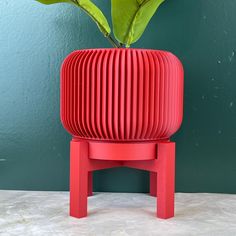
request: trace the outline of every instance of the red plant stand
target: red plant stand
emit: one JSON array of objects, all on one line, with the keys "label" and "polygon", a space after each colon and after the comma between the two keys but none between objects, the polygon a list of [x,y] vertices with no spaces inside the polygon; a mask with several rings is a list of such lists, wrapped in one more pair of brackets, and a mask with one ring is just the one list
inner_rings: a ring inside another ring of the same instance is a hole
[{"label": "red plant stand", "polygon": [[73,52],[64,60],[61,71],[61,118],[63,126],[72,136],[70,151],[70,215],[79,218],[87,216],[87,197],[92,195],[92,171],[97,170],[123,166],[150,171],[150,196],[157,196],[157,217],[166,219],[174,216],[175,168],[175,143],[170,141],[170,137],[178,130],[182,122],[183,108],[183,70],[181,62],[173,54],[164,51],[135,49],[93,49],[89,50],[81,50]]},{"label": "red plant stand", "polygon": [[[174,200],[175,178],[175,143],[167,141],[145,144],[105,144],[97,143],[95,144],[74,139],[71,141],[70,166],[70,215],[79,218],[87,216],[87,196],[92,196],[92,172],[95,170],[124,166],[143,170],[150,171],[150,196],[157,196],[157,217],[166,219],[174,216]],[[131,154],[134,158],[130,161],[125,158]],[[109,156],[111,160],[104,160],[105,156]],[[118,156],[123,158],[119,159]]]}]

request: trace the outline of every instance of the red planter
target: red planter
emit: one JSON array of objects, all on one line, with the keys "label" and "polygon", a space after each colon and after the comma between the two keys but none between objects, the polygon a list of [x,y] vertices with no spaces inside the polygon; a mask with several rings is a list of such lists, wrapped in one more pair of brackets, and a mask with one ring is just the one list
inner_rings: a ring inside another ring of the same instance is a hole
[{"label": "red planter", "polygon": [[70,215],[77,217],[83,217],[87,215],[87,194],[92,195],[92,171],[94,170],[119,166],[126,166],[150,171],[150,193],[154,196],[158,195],[157,202],[157,216],[161,218],[168,218],[174,216],[174,188],[175,144],[168,139],[177,131],[181,124],[183,113],[183,70],[181,62],[171,53],[164,51],[137,49],[91,49],[72,52],[64,61],[61,70],[61,120],[64,127],[73,137],[71,144],[70,198]]},{"label": "red planter", "polygon": [[61,71],[61,119],[65,128],[71,135],[80,139],[120,142],[135,141],[142,141],[166,139],[176,132],[182,122],[183,106],[183,69],[181,64],[177,58],[169,52],[153,50],[129,49],[92,49],[72,52],[64,61]]}]

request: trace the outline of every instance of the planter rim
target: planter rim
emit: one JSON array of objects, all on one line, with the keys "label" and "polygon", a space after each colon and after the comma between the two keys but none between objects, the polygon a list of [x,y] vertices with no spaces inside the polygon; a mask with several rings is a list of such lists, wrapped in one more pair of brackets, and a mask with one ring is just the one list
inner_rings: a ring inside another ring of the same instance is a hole
[{"label": "planter rim", "polygon": [[120,50],[127,51],[142,51],[159,52],[166,53],[174,55],[172,52],[164,50],[158,49],[141,48],[89,48],[85,49],[77,49],[71,52],[72,53],[83,51],[116,51]]}]

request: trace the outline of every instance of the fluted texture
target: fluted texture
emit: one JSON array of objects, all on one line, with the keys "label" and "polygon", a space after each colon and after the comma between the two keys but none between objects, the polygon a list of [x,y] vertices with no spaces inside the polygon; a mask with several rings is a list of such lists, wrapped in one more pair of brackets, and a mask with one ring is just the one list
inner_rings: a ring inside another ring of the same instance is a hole
[{"label": "fluted texture", "polygon": [[92,49],[88,50],[81,50],[71,53],[64,61],[61,70],[61,119],[65,129],[75,137],[100,140],[125,141],[134,141],[155,140],[168,138],[177,131],[181,124],[183,111],[183,70],[182,65],[178,59],[173,54],[163,51],[135,49]]}]

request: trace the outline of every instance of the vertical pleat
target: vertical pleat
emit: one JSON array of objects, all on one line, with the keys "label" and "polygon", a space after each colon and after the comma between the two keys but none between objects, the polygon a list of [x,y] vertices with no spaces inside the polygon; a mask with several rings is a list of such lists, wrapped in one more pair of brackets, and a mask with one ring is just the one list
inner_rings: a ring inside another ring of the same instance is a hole
[{"label": "vertical pleat", "polygon": [[[165,98],[164,89],[165,69],[163,68],[165,68],[161,54],[160,53],[155,55],[158,59],[158,62],[157,67],[160,72],[160,76],[158,80],[159,86],[157,92],[157,97],[156,97],[158,105],[157,120],[157,127],[156,134],[153,136],[160,137],[161,137],[161,133],[163,129],[164,125],[164,102]],[[159,98],[161,97],[162,99]]]},{"label": "vertical pleat", "polygon": [[183,70],[181,62],[172,54],[164,51],[135,49],[91,49],[72,52],[64,61],[61,70],[61,119],[65,129],[74,136],[80,138],[100,140],[127,141],[139,141],[165,139],[174,134],[181,125],[183,113]]},{"label": "vertical pleat", "polygon": [[148,66],[149,74],[148,78],[149,82],[149,85],[148,94],[146,95],[148,100],[147,101],[147,107],[149,116],[148,117],[148,127],[145,135],[145,139],[148,139],[150,136],[153,130],[154,122],[155,106],[154,108],[155,96],[155,72],[153,60],[151,53],[146,53],[147,55]]},{"label": "vertical pleat", "polygon": [[[87,101],[88,99],[86,95],[87,91],[87,87],[88,81],[87,73],[86,69],[89,57],[89,54],[91,54],[91,51],[87,51],[86,50],[85,55],[82,61],[81,68],[81,76],[80,78],[82,83],[81,84],[81,95],[80,100],[82,107],[80,115],[81,122],[83,131],[84,131],[84,135],[87,137],[90,137],[88,130],[88,128],[87,128],[89,124],[86,122],[87,108]],[[70,94],[69,96],[71,96]]]},{"label": "vertical pleat", "polygon": [[136,51],[132,49],[131,53],[131,59],[130,57],[131,65],[131,70],[130,68],[131,74],[131,78],[132,82],[131,87],[132,87],[131,92],[132,92],[131,97],[131,130],[130,139],[134,139],[135,138],[136,130],[137,130],[138,118],[137,120],[138,114],[137,112],[138,106],[138,68]]},{"label": "vertical pleat", "polygon": [[169,108],[168,110],[169,104],[169,84],[169,80],[171,71],[169,69],[169,65],[168,61],[166,57],[166,54],[163,54],[161,51],[161,53],[165,67],[164,74],[163,82],[164,86],[163,87],[163,98],[165,98],[161,100],[163,100],[163,115],[164,119],[163,120],[163,124],[162,131],[160,135],[163,137],[165,137],[167,132],[169,119],[166,119],[166,117],[169,117]]},{"label": "vertical pleat", "polygon": [[[79,125],[81,123],[77,122],[79,118],[78,113],[79,105],[76,101],[78,100],[79,82],[79,80],[75,78],[77,78],[77,69],[79,66],[79,62],[78,58],[81,56],[81,52],[77,54],[76,55],[73,60],[74,64],[72,74],[73,72],[73,76],[71,78],[71,84],[73,92],[72,95],[73,109],[72,114],[73,112],[73,118],[72,123],[75,131],[80,135],[82,135]],[[72,62],[69,64],[73,64]]]},{"label": "vertical pleat", "polygon": [[143,98],[144,96],[143,92],[144,84],[144,70],[143,63],[144,65],[143,58],[143,57],[140,50],[138,51],[137,52],[137,56],[138,66],[137,71],[138,69],[138,93],[137,106],[138,104],[137,113],[137,123],[138,121],[137,131],[135,137],[137,137],[142,138],[143,122],[143,116],[144,108],[143,110],[144,104]]},{"label": "vertical pleat", "polygon": [[96,105],[97,99],[97,86],[99,83],[97,80],[97,71],[96,73],[98,59],[100,54],[96,51],[94,51],[94,57],[91,63],[91,86],[90,93],[91,101],[90,105],[91,109],[90,110],[91,112],[90,117],[91,123],[91,127],[93,134],[94,137],[101,137],[100,133],[98,129],[97,122],[97,115],[96,117],[97,109],[97,103]]},{"label": "vertical pleat", "polygon": [[131,125],[131,118],[132,108],[131,110],[132,104],[131,105],[132,99],[132,74],[131,70],[132,70],[131,56],[131,52],[129,49],[126,54],[125,73],[126,83],[125,96],[126,94],[125,105],[125,126],[125,139],[130,139]]},{"label": "vertical pleat", "polygon": [[[65,115],[66,123],[69,128],[70,131],[71,129],[71,133],[76,133],[76,130],[74,129],[73,120],[71,119],[73,115],[73,104],[72,97],[66,97],[66,104],[65,102],[66,107],[66,111]],[[73,74],[72,76],[73,70],[73,64],[74,58],[78,55],[74,54],[73,54],[68,62],[66,66],[67,66],[67,70],[69,73],[69,80],[65,81],[65,85],[67,93],[68,94],[72,93],[72,89],[73,81],[72,82]]]},{"label": "vertical pleat", "polygon": [[149,123],[149,112],[150,112],[148,108],[149,106],[149,94],[150,84],[149,86],[150,80],[150,71],[149,66],[148,59],[146,51],[142,51],[143,61],[143,66],[144,70],[143,77],[143,98],[142,96],[143,104],[143,122],[141,138],[145,139],[146,137],[146,133],[148,129]]},{"label": "vertical pleat", "polygon": [[117,140],[121,139],[121,134],[120,121],[119,123],[120,117],[120,101],[119,97],[120,85],[120,71],[119,67],[120,63],[120,56],[121,52],[119,49],[118,51],[114,51],[114,55],[115,54],[113,58],[114,59],[113,64],[113,81],[114,85],[113,102],[113,115],[114,133],[114,138]]},{"label": "vertical pleat", "polygon": [[[107,87],[106,85],[107,90],[106,95],[107,104],[106,111],[107,115],[107,119],[108,135],[109,133],[108,138],[113,139],[114,139],[113,119],[113,99],[114,101],[113,92],[113,79],[109,79],[109,78],[113,78],[113,60],[114,55],[111,50],[110,52],[109,50],[108,54],[106,70],[107,70],[107,74],[106,78],[108,78],[107,81]],[[108,100],[107,98],[108,96],[109,98]]]}]

